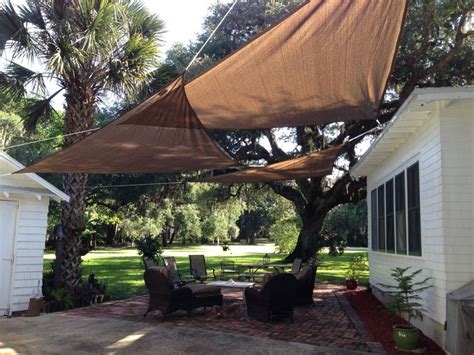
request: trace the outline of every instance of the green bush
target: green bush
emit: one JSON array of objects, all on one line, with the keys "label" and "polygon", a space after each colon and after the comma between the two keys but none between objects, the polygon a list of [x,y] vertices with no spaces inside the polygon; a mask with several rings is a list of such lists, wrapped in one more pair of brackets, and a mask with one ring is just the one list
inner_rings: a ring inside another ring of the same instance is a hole
[{"label": "green bush", "polygon": [[138,249],[138,253],[142,258],[142,260],[153,259],[157,265],[159,262],[161,253],[162,253],[161,245],[158,238],[151,235],[146,235],[144,238],[135,240],[136,246],[137,251]]},{"label": "green bush", "polygon": [[289,253],[293,251],[296,245],[298,237],[301,227],[301,220],[297,217],[292,217],[279,220],[272,225],[269,230],[270,238],[274,241],[278,251],[278,253]]},{"label": "green bush", "polygon": [[352,257],[347,271],[346,274],[347,279],[350,279],[357,280],[363,272],[368,270],[368,260],[366,255],[357,255]]},{"label": "green bush", "polygon": [[404,268],[397,268],[391,269],[391,275],[397,285],[378,284],[386,289],[383,292],[393,297],[392,301],[387,305],[389,310],[400,315],[406,315],[410,324],[413,319],[422,318],[422,313],[424,309],[421,303],[422,299],[420,293],[432,287],[431,285],[427,285],[427,283],[431,278],[425,278],[420,281],[415,281],[415,277],[423,271],[420,269],[408,274],[406,274],[410,267]]}]

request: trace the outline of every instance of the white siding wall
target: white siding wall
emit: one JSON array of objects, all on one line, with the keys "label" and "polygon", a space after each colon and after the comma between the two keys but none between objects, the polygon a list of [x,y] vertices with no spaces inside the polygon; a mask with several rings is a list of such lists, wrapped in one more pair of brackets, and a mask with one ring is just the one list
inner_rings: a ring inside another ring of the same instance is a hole
[{"label": "white siding wall", "polygon": [[449,105],[440,111],[441,123],[441,138],[443,193],[444,210],[443,221],[444,246],[446,265],[446,288],[448,292],[456,289],[474,279],[474,155],[474,112],[468,112],[466,106],[454,105]]},{"label": "white siding wall", "polygon": [[43,257],[45,245],[49,200],[46,196],[39,200],[35,197],[22,196],[18,196],[19,204],[16,248],[15,252],[12,297],[12,312],[27,310],[29,299],[33,292],[37,287],[38,281],[42,282],[43,266]]},{"label": "white siding wall", "polygon": [[[429,120],[385,161],[371,172],[367,182],[369,195],[372,190],[415,162],[420,161],[420,182],[422,257],[402,256],[369,250],[370,266],[370,283],[378,288],[378,283],[393,283],[390,276],[390,269],[397,267],[410,267],[423,270],[423,277],[431,277],[434,287],[426,291],[423,297],[426,314],[422,322],[415,322],[421,329],[440,344],[444,344],[444,335],[443,327],[446,317],[446,294],[474,279],[474,144],[474,119],[471,105],[466,105],[461,102],[453,104],[447,101],[441,101]],[[371,235],[371,223],[369,214],[369,235]],[[376,292],[379,297],[383,296]]]},{"label": "white siding wall", "polygon": [[[437,113],[433,111],[429,120],[386,160],[367,177],[368,193],[417,161],[419,162],[420,184],[420,200],[422,256],[406,256],[372,251],[369,244],[370,274],[370,283],[377,287],[379,283],[393,284],[390,269],[397,267],[410,267],[424,270],[420,277],[431,277],[434,287],[425,292],[424,301],[428,316],[441,324],[445,321],[445,297],[446,289],[445,262],[443,238],[443,223],[442,212],[443,192],[441,171],[440,120]],[[371,234],[371,222],[369,213],[369,237]],[[369,206],[370,212],[370,197]]]}]

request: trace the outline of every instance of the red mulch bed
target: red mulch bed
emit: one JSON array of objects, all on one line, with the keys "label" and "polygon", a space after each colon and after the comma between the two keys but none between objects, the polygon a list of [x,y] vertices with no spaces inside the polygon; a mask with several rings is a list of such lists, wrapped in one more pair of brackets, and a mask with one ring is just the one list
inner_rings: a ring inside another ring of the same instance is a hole
[{"label": "red mulch bed", "polygon": [[[374,341],[381,343],[389,354],[398,355],[407,353],[395,349],[395,344],[393,340],[393,333],[392,326],[396,324],[406,324],[407,322],[398,316],[390,314],[379,300],[366,289],[361,289],[354,291],[348,291],[344,292],[345,296],[356,311],[359,317],[362,321],[367,332],[373,337]],[[425,354],[431,355],[446,354],[440,347],[429,338],[422,334],[421,342],[422,346],[426,348]]]}]

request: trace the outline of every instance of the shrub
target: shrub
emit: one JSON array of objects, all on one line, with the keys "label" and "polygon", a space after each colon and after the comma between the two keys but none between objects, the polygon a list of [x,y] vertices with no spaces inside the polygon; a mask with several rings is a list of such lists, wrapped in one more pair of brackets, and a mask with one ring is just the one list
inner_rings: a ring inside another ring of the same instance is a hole
[{"label": "shrub", "polygon": [[365,255],[357,255],[352,258],[348,269],[346,273],[346,277],[349,279],[357,280],[360,275],[362,271],[364,271],[368,269],[368,263],[367,256]]},{"label": "shrub", "polygon": [[160,256],[162,252],[160,243],[158,238],[151,235],[146,235],[144,238],[135,240],[136,249],[138,250],[138,254],[144,259],[142,260],[151,259],[155,261],[155,263],[159,263]]},{"label": "shrub", "polygon": [[289,253],[294,250],[301,227],[301,220],[297,217],[292,217],[279,220],[272,225],[269,230],[271,239],[275,242],[279,253]]},{"label": "shrub", "polygon": [[432,287],[432,286],[426,284],[430,278],[426,278],[421,281],[417,282],[414,281],[415,276],[421,273],[423,271],[420,269],[408,275],[405,273],[411,268],[407,267],[408,268],[397,268],[391,269],[391,275],[398,285],[392,286],[394,285],[378,284],[386,289],[384,293],[393,296],[393,300],[388,304],[388,309],[393,312],[402,315],[406,315],[410,324],[412,319],[421,318],[424,308],[420,302],[421,298],[419,294],[423,291]]}]

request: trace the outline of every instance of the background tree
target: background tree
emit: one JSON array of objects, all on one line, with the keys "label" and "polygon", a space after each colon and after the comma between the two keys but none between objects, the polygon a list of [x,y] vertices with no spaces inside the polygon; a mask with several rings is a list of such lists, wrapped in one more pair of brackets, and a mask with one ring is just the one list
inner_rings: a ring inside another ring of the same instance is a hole
[{"label": "background tree", "polygon": [[[400,45],[393,71],[383,102],[377,115],[379,122],[384,123],[388,121],[415,87],[465,85],[472,81],[473,31],[466,26],[466,21],[474,6],[472,1],[432,0],[412,0],[410,4]],[[361,142],[372,137],[368,136],[354,140],[345,145],[342,153],[335,165],[333,175],[328,178],[301,179],[289,182],[268,184],[274,191],[292,202],[301,220],[301,226],[295,248],[288,256],[288,260],[298,257],[308,258],[328,243],[321,233],[323,222],[328,212],[340,204],[356,202],[366,197],[365,180],[353,181],[347,171],[357,160]],[[271,163],[289,159],[343,143],[347,138],[355,137],[377,126],[376,121],[357,121],[348,123],[340,123],[292,128],[263,130],[213,131],[215,138],[238,160],[249,163],[265,161]],[[216,61],[232,52],[295,7],[301,1],[276,0],[264,2],[256,1],[239,2],[216,35],[202,53],[202,59]],[[180,70],[196,50],[200,47],[226,11],[229,5],[217,3],[210,11],[198,40],[187,47],[175,46],[167,58]],[[290,150],[281,143],[285,140],[293,146]],[[194,69],[189,78],[197,74]]]},{"label": "background tree", "polygon": [[[25,128],[31,131],[42,121],[50,117],[53,111],[51,103],[54,97],[64,92],[64,133],[69,134],[93,128],[97,105],[107,91],[120,95],[136,91],[141,83],[146,81],[151,70],[156,68],[159,42],[164,24],[158,17],[147,12],[141,2],[128,0],[68,0],[64,1],[48,0],[28,0],[25,5],[14,7],[10,1],[0,6],[0,49],[8,48],[14,60],[24,59],[28,62],[40,61],[45,70],[42,74],[13,61],[1,75],[2,91],[14,99],[25,98]],[[80,237],[83,230],[84,200],[86,192],[87,174],[66,174],[64,178],[64,190],[71,198],[70,202],[62,204],[61,219],[66,236],[60,270],[65,286],[71,289],[80,281]],[[59,89],[48,96],[44,79],[45,75],[52,77]],[[76,134],[65,138],[64,148],[84,138],[85,134]]]},{"label": "background tree", "polygon": [[356,203],[340,204],[327,213],[320,233],[322,238],[324,238],[325,244],[329,249],[329,254],[336,255],[343,252],[345,246],[365,247],[368,245],[367,236],[367,208],[365,199]]}]

